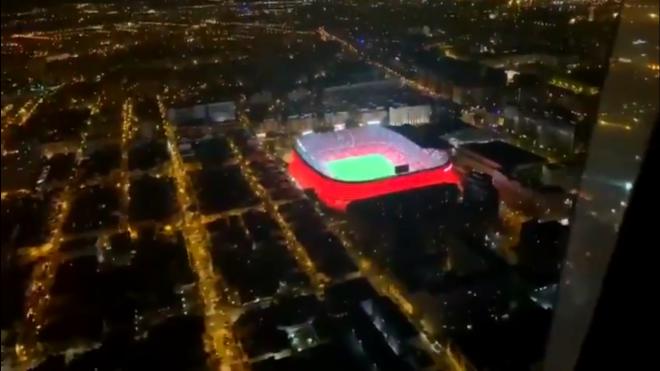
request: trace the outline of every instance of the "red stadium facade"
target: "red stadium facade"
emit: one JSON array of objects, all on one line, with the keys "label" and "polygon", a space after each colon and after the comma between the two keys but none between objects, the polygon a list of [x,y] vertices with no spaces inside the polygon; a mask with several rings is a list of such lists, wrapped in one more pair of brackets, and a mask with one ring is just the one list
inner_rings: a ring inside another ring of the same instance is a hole
[{"label": "red stadium facade", "polygon": [[[298,139],[289,164],[289,172],[301,188],[314,190],[320,200],[327,206],[335,210],[344,211],[351,202],[403,191],[443,184],[459,184],[460,180],[444,152],[424,150],[399,134],[379,126],[371,126],[346,130],[340,132],[305,135]],[[396,159],[397,165],[405,164],[411,171],[369,181],[346,181],[333,178],[324,168],[324,164],[329,160],[351,155],[357,152],[382,154],[387,157]]]}]

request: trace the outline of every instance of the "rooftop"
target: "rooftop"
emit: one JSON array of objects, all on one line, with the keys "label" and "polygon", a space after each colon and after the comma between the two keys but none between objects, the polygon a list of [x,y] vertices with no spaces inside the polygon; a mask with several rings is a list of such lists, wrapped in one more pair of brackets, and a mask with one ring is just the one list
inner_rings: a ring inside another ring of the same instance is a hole
[{"label": "rooftop", "polygon": [[468,149],[470,151],[497,163],[503,170],[507,172],[520,166],[532,164],[541,164],[547,162],[544,158],[522,149],[502,141],[493,141],[485,143],[470,143],[462,146],[462,148]]}]

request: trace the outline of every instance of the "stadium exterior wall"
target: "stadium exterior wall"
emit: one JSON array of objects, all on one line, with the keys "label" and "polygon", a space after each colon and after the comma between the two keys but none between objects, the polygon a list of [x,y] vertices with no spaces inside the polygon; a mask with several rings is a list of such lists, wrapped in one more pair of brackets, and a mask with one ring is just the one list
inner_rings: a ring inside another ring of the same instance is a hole
[{"label": "stadium exterior wall", "polygon": [[421,170],[414,172],[376,180],[360,182],[349,182],[333,179],[323,174],[305,161],[296,150],[293,149],[289,166],[289,173],[297,182],[302,189],[313,189],[319,198],[326,206],[339,211],[345,211],[347,206],[353,201],[371,198],[393,193],[440,184],[460,184],[460,179],[453,169],[450,162],[438,167]]}]

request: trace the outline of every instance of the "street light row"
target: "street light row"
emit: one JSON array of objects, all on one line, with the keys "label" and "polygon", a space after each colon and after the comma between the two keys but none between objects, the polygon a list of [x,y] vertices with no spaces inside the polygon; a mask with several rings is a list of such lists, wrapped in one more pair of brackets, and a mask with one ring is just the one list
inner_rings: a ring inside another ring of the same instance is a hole
[{"label": "street light row", "polygon": [[[54,206],[55,215],[50,218],[49,228],[51,232],[49,240],[43,245],[31,252],[34,258],[43,258],[44,262],[36,264],[32,272],[31,280],[26,295],[26,318],[27,324],[15,349],[18,361],[23,365],[30,365],[39,360],[42,356],[37,337],[45,322],[46,309],[51,298],[49,293],[53,283],[60,261],[58,254],[59,247],[64,240],[63,233],[63,226],[69,214],[73,197],[73,189],[81,174],[81,166],[76,166],[76,169],[65,186]],[[80,144],[78,148],[76,157],[78,162],[82,160],[87,140],[87,133],[92,122],[91,116],[81,134]],[[98,108],[96,104],[91,111],[93,116],[98,113]]]},{"label": "street light row", "polygon": [[[282,231],[287,242],[287,247],[293,255],[299,265],[308,276],[314,287],[317,296],[322,296],[326,285],[330,280],[327,276],[317,270],[313,262],[302,245],[297,239],[291,227],[284,219],[278,209],[278,205],[271,197],[267,190],[258,181],[248,163],[234,142],[230,140],[229,144],[233,153],[238,159],[241,172],[252,189],[255,193],[262,201],[266,209],[276,222]],[[243,114],[239,114],[239,121],[244,129],[247,129],[248,118]]]},{"label": "street light row", "polygon": [[[208,353],[221,363],[224,369],[244,370],[247,366],[239,345],[234,338],[230,327],[231,322],[227,313],[219,307],[220,300],[226,301],[232,295],[220,277],[214,274],[211,257],[208,249],[211,245],[207,230],[202,220],[202,216],[193,210],[196,203],[191,195],[192,187],[182,158],[178,148],[178,142],[174,127],[167,119],[164,104],[159,96],[158,101],[163,123],[163,127],[168,143],[168,148],[171,157],[170,164],[171,174],[176,183],[177,197],[182,212],[181,225],[181,230],[185,240],[191,265],[197,275],[200,296],[204,307],[207,338],[210,342]],[[217,285],[223,287],[223,296],[216,290]]]},{"label": "street light row", "polygon": [[130,141],[132,140],[135,129],[133,125],[135,121],[132,99],[128,97],[122,107],[122,113],[121,118],[122,122],[121,141],[120,183],[119,186],[124,194],[121,198],[121,209],[120,228],[124,230],[130,230],[127,219],[130,199],[130,175],[128,163],[129,149]]}]

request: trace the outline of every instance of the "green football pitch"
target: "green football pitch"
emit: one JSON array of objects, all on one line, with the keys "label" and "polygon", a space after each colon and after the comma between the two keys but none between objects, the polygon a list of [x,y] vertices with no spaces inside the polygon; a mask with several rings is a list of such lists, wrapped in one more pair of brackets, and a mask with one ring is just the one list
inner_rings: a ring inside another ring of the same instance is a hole
[{"label": "green football pitch", "polygon": [[325,165],[333,178],[344,181],[365,181],[395,175],[395,166],[384,156],[377,154],[371,154],[369,155],[349,157],[341,159],[327,162]]}]

